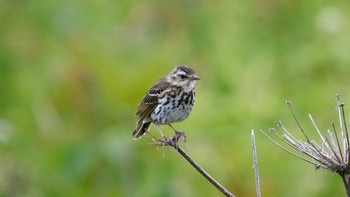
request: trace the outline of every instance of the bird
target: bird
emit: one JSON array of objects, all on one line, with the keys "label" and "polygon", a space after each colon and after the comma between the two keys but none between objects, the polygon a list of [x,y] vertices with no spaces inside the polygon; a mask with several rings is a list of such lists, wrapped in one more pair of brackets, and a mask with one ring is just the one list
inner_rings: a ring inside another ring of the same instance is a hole
[{"label": "bird", "polygon": [[172,125],[174,123],[183,121],[187,118],[192,110],[195,100],[195,82],[200,79],[192,68],[186,65],[177,65],[171,72],[154,83],[142,99],[136,111],[137,120],[136,127],[132,134],[134,140],[139,139],[148,132],[152,123],[157,127],[162,137],[162,142],[165,143],[168,139],[164,134],[159,125],[169,125],[174,131],[176,136],[183,136],[185,142],[186,137],[183,131],[176,130]]}]

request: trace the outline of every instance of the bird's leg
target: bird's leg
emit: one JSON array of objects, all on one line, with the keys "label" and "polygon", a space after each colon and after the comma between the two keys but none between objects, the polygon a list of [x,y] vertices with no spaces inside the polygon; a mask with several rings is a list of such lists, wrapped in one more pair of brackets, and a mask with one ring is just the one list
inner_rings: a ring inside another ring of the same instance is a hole
[{"label": "bird's leg", "polygon": [[174,130],[175,134],[175,137],[174,135],[175,139],[173,140],[175,140],[175,144],[177,143],[180,138],[182,138],[185,143],[186,143],[186,133],[183,131],[179,131],[174,128],[171,124],[167,124]]},{"label": "bird's leg", "polygon": [[162,137],[162,142],[164,143],[168,140],[165,136],[159,125],[160,124],[155,124],[160,133]]}]

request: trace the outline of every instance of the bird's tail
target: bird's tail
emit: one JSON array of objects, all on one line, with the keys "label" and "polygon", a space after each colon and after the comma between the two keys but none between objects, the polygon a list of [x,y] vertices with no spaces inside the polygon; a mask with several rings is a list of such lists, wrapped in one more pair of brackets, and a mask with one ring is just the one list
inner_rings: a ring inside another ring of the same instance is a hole
[{"label": "bird's tail", "polygon": [[140,138],[148,131],[151,124],[151,122],[147,122],[145,123],[142,122],[138,123],[136,128],[133,132],[132,135],[135,140]]}]

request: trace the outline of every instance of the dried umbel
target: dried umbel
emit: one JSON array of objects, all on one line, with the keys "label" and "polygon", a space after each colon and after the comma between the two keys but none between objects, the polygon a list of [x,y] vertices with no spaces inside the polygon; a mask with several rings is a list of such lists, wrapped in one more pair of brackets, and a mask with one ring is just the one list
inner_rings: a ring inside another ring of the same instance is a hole
[{"label": "dried umbel", "polygon": [[338,128],[334,122],[332,124],[332,128],[324,132],[320,131],[311,115],[309,117],[320,139],[316,140],[310,138],[309,135],[298,120],[292,107],[292,103],[289,101],[285,101],[291,111],[293,117],[297,124],[300,131],[304,137],[304,140],[297,139],[279,120],[277,124],[282,130],[281,134],[274,129],[270,129],[269,133],[260,130],[264,135],[276,145],[284,150],[300,159],[301,159],[316,166],[316,169],[323,168],[339,174],[342,178],[346,188],[348,196],[350,196],[350,169],[349,160],[350,156],[349,145],[349,134],[345,114],[345,104],[339,101],[339,95],[336,96],[338,103],[337,107],[338,121]]}]

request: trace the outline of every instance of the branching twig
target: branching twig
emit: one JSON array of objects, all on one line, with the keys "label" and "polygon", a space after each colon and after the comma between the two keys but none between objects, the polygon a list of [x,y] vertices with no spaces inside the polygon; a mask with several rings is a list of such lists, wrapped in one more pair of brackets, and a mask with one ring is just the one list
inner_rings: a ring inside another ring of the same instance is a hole
[{"label": "branching twig", "polygon": [[165,140],[161,140],[153,136],[153,138],[155,145],[160,146],[170,146],[172,147],[186,159],[199,173],[203,176],[213,185],[225,195],[225,196],[230,197],[236,197],[224,187],[212,177],[202,168],[177,144],[178,140],[182,138],[181,133],[177,133],[179,134],[175,134],[172,138]]}]

